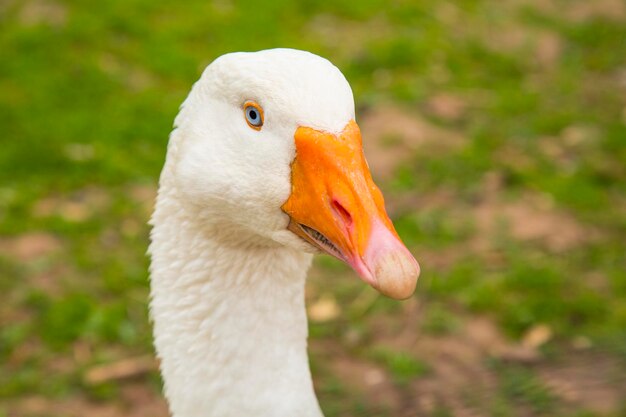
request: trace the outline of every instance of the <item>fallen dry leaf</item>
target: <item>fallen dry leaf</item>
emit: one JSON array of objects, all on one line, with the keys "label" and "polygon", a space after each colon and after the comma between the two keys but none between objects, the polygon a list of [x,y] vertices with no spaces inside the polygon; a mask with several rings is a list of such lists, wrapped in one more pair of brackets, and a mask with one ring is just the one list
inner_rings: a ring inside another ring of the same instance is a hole
[{"label": "fallen dry leaf", "polygon": [[336,301],[331,295],[325,295],[311,305],[308,310],[309,319],[315,322],[324,322],[332,320],[338,317],[340,313],[340,309]]},{"label": "fallen dry leaf", "polygon": [[548,325],[544,324],[539,324],[530,328],[524,335],[521,342],[522,346],[529,348],[534,349],[538,348],[546,343],[551,339],[553,334],[551,329]]},{"label": "fallen dry leaf", "polygon": [[87,371],[84,377],[85,382],[91,385],[99,384],[105,382],[126,379],[139,376],[153,371],[157,370],[158,366],[156,360],[151,356],[140,356],[94,367]]}]

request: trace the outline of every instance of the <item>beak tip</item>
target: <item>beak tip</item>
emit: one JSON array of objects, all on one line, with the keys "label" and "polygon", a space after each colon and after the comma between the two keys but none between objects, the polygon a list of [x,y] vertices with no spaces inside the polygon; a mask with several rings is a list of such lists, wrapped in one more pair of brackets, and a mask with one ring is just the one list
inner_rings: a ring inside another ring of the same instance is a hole
[{"label": "beak tip", "polygon": [[375,288],[385,295],[392,298],[400,300],[410,298],[415,290],[420,271],[419,265],[412,255],[404,251],[390,251],[380,255],[376,261],[373,269],[375,282]]}]

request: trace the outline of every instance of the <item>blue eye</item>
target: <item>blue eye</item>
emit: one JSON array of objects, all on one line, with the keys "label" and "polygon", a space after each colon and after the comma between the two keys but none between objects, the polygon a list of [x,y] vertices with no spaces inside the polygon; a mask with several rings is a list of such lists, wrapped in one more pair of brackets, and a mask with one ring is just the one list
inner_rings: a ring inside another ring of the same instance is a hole
[{"label": "blue eye", "polygon": [[247,101],[244,105],[244,112],[246,120],[249,126],[254,129],[259,130],[263,124],[264,120],[263,109],[255,102],[251,101]]}]

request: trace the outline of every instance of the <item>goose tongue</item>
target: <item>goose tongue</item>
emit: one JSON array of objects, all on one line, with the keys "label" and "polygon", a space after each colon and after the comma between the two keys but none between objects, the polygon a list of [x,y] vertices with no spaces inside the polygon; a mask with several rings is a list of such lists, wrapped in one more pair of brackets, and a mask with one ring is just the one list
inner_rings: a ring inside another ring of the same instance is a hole
[{"label": "goose tongue", "polygon": [[382,194],[373,181],[362,151],[360,131],[356,123],[352,120],[339,135],[332,134],[305,127],[298,128],[295,134],[296,156],[292,164],[292,193],[281,209],[290,216],[289,229],[323,251],[341,259],[352,267],[362,279],[387,296],[398,299],[409,298],[414,291],[420,270],[417,262],[399,238],[385,210]]}]

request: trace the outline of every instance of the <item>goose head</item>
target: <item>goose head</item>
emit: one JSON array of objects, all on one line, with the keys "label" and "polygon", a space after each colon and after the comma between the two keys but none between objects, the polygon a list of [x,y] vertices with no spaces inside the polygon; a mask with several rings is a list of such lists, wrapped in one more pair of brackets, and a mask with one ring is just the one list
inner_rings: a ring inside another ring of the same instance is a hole
[{"label": "goose head", "polygon": [[286,49],[275,49],[250,53],[233,53],[222,56],[208,66],[184,103],[175,122],[176,128],[168,149],[168,159],[179,196],[195,218],[212,225],[212,232],[224,244],[256,246],[285,246],[299,251],[328,253],[351,266],[363,280],[387,296],[399,299],[407,298],[413,293],[419,273],[419,265],[399,238],[385,210],[383,196],[373,181],[363,153],[360,130],[355,120],[354,102],[351,88],[342,73],[327,60],[308,52]]}]

